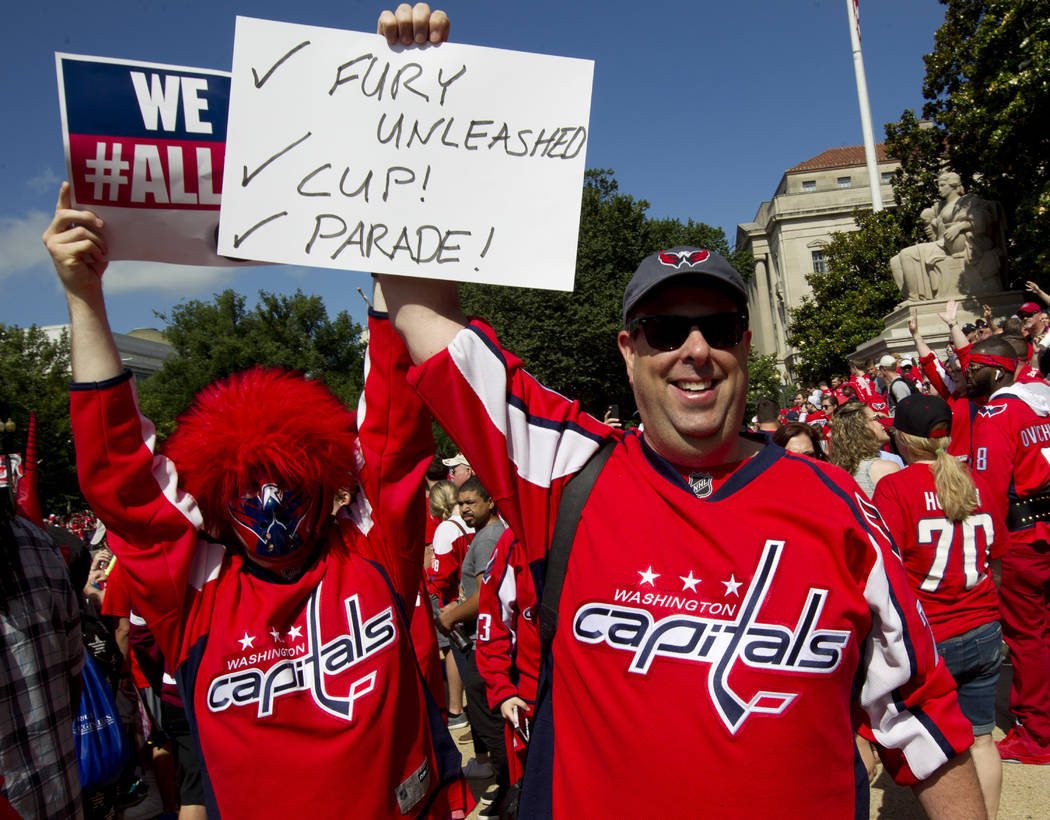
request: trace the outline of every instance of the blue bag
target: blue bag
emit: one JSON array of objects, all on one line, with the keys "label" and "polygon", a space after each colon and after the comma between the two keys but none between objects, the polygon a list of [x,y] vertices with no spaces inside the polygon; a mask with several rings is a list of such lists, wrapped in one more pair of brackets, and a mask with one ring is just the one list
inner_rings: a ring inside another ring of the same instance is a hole
[{"label": "blue bag", "polygon": [[111,688],[100,672],[93,658],[88,653],[82,674],[83,686],[79,713],[74,723],[73,730],[81,787],[85,791],[104,785],[116,779],[122,771],[127,754],[127,748],[120,717]]}]

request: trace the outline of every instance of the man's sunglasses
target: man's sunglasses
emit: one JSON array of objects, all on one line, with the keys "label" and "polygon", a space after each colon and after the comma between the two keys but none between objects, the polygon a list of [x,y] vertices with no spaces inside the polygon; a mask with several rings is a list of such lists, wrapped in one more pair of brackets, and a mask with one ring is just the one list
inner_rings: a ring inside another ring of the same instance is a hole
[{"label": "man's sunglasses", "polygon": [[639,317],[630,321],[627,329],[632,334],[640,327],[649,346],[657,350],[670,351],[680,348],[686,341],[694,328],[699,330],[710,347],[720,349],[726,349],[734,347],[742,341],[748,324],[748,317],[746,313],[736,312],[724,312],[692,317],[673,315],[655,315]]}]

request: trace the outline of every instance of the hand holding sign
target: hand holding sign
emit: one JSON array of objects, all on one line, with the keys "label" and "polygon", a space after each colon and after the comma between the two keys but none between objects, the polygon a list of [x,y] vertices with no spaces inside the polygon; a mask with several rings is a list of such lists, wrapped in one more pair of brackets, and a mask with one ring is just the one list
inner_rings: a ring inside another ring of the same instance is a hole
[{"label": "hand holding sign", "polygon": [[[219,241],[220,253],[275,262],[564,289],[572,289],[593,63],[441,43],[448,36],[448,17],[419,3],[382,14],[378,28],[387,41],[373,35],[238,18]],[[386,42],[427,43],[407,51]]]},{"label": "hand holding sign", "polygon": [[435,44],[447,42],[451,23],[446,13],[440,10],[431,11],[427,4],[421,2],[411,6],[404,2],[393,12],[386,9],[379,15],[377,33],[386,37],[388,44],[394,47],[399,41],[406,47],[414,42],[418,45],[428,42]]}]

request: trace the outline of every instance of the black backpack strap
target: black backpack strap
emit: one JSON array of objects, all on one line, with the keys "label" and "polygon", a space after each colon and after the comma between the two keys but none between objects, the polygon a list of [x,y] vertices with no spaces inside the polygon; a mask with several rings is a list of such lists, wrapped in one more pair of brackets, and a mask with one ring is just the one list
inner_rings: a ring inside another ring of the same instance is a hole
[{"label": "black backpack strap", "polygon": [[597,478],[617,443],[615,438],[607,438],[581,469],[566,484],[559,503],[554,530],[546,561],[545,575],[539,612],[539,629],[541,644],[541,657],[547,656],[557,627],[558,608],[571,550],[582,511]]}]

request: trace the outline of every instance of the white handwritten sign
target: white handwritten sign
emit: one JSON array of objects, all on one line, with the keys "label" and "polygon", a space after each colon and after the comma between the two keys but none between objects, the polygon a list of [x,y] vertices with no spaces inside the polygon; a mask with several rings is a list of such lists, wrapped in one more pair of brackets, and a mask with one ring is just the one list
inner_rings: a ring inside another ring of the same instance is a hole
[{"label": "white handwritten sign", "polygon": [[439,46],[391,48],[381,36],[238,17],[237,21],[219,241],[220,252],[231,256],[294,264],[565,290],[572,290],[593,70],[593,62],[445,43]]},{"label": "white handwritten sign", "polygon": [[90,209],[106,221],[109,258],[115,260],[143,260],[215,266],[233,263],[216,255],[216,248],[230,79],[229,73],[196,68],[58,53],[56,59],[65,151],[74,207]]}]

